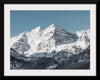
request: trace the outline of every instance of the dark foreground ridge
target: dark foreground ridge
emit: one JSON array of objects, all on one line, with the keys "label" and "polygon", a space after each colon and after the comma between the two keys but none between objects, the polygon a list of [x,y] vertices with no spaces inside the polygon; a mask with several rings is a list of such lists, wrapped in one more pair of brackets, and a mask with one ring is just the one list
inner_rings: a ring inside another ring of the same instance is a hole
[{"label": "dark foreground ridge", "polygon": [[[56,53],[56,51],[54,51],[51,53],[36,53],[32,55],[29,57],[25,57],[19,54],[15,51],[13,49],[9,50],[11,51],[10,54],[11,52],[10,59],[11,59],[10,62],[10,67],[12,70],[19,69],[90,69],[90,49],[88,46],[88,48],[79,54],[77,54],[71,55],[73,53],[64,52],[66,51],[61,51]],[[70,54],[70,57],[69,55]]]}]

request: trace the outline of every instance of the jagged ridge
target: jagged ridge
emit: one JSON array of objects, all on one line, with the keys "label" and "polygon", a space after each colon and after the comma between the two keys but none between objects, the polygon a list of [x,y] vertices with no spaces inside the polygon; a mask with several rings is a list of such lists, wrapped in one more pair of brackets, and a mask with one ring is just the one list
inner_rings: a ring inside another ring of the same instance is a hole
[{"label": "jagged ridge", "polygon": [[89,32],[90,34],[89,30],[83,31],[77,31],[76,34],[72,34],[63,29],[59,26],[55,24],[53,24],[51,25],[45,29],[45,30],[40,27],[40,26],[34,29],[30,32],[26,32],[22,33],[17,36],[16,36],[13,38],[11,38],[11,42],[10,45],[12,46],[9,46],[20,54],[27,56],[29,56],[35,53],[41,53],[45,52],[50,53],[53,51],[54,51],[58,52],[62,50],[64,51],[64,50],[68,52],[71,52],[75,54],[78,54],[88,47],[90,43],[90,36]]}]

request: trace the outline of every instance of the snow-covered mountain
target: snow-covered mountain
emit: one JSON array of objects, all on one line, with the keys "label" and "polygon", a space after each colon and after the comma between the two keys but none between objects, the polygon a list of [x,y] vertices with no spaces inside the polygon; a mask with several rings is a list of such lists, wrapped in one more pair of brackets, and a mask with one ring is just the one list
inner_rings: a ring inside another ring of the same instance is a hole
[{"label": "snow-covered mountain", "polygon": [[19,35],[12,38],[11,37],[10,43],[10,47],[16,51],[20,54],[24,55],[25,56],[29,56],[35,53],[44,53],[42,52],[51,53],[53,51],[59,52],[60,51],[64,51],[71,52],[75,54],[78,54],[85,49],[90,45],[90,30],[81,31],[77,31],[76,34],[71,34],[73,33],[67,32],[67,31],[63,29],[59,26],[55,24],[53,24],[49,26],[45,29],[42,29],[40,26],[34,29],[30,32],[24,32],[20,34]]},{"label": "snow-covered mountain", "polygon": [[10,39],[10,51],[11,61],[10,63],[11,69],[86,69],[84,68],[89,69],[90,65],[90,31],[89,29],[85,30],[78,31],[74,34],[68,32],[59,26],[55,24],[53,24],[49,26],[45,29],[42,29],[40,26],[36,28],[29,32],[24,32]]}]

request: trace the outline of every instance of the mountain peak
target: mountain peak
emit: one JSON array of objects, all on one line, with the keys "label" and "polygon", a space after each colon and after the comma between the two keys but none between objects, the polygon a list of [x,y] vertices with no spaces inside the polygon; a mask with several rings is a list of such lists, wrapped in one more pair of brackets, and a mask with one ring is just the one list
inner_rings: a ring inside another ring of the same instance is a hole
[{"label": "mountain peak", "polygon": [[35,29],[31,30],[31,33],[35,33],[39,32],[43,30],[40,26],[36,27]]},{"label": "mountain peak", "polygon": [[43,29],[39,26],[34,29],[34,30],[38,30]]},{"label": "mountain peak", "polygon": [[[67,45],[71,43],[75,43],[73,42],[78,41],[78,43],[76,44],[81,45],[82,42],[85,42],[83,43],[84,45],[86,41],[86,44],[89,43],[90,40],[87,38],[91,35],[88,35],[89,31],[87,30],[86,32],[82,31],[84,32],[80,31],[82,32],[77,32],[79,36],[77,40],[76,37],[74,34],[68,32],[59,26],[53,23],[54,24],[52,24],[45,29],[43,29],[39,26],[34,29],[31,31],[27,33],[24,32],[20,35],[11,39],[11,48],[15,49],[18,48],[17,52],[21,54],[22,52],[22,54],[26,54],[30,55],[36,52],[49,52],[54,50],[55,48],[55,51],[57,46]],[[19,45],[19,49],[18,47]],[[58,48],[57,49],[58,51]],[[27,50],[24,50],[25,49]]]},{"label": "mountain peak", "polygon": [[62,28],[60,26],[53,23],[54,24],[52,24],[49,26],[47,28],[55,30],[58,29],[62,30]]},{"label": "mountain peak", "polygon": [[50,25],[53,26],[53,27],[57,25],[53,23],[53,24]]}]

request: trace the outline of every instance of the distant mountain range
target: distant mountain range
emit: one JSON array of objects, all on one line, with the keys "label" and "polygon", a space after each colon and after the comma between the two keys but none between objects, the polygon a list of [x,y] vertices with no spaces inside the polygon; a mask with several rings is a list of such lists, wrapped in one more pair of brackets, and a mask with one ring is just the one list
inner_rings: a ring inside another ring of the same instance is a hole
[{"label": "distant mountain range", "polygon": [[85,30],[77,31],[76,34],[73,34],[63,29],[59,26],[55,24],[53,24],[49,26],[45,29],[42,29],[40,26],[34,29],[30,32],[24,32],[10,39],[10,55],[11,57],[10,66],[11,64],[10,68],[13,69],[89,69],[90,67],[90,31],[89,29]]}]

